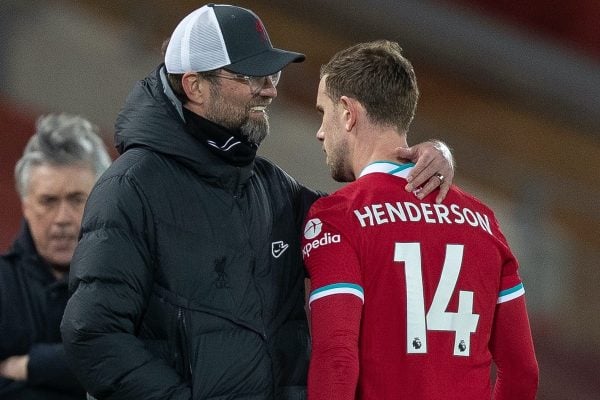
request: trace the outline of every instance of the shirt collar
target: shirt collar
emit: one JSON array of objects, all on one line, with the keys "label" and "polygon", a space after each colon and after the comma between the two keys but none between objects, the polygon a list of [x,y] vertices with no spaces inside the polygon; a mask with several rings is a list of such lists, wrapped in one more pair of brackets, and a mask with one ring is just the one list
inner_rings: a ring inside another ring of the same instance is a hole
[{"label": "shirt collar", "polygon": [[382,173],[389,174],[404,178],[406,179],[415,164],[413,163],[400,164],[398,163],[387,161],[375,161],[364,168],[360,173],[359,178],[366,175],[373,173]]}]

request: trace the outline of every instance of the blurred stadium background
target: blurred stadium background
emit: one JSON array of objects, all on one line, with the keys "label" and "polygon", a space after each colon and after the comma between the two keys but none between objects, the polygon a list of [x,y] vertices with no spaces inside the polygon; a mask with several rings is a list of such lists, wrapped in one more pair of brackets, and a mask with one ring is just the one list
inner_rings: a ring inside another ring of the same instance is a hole
[{"label": "blurred stadium background", "polygon": [[[600,0],[549,1],[545,0],[308,0],[289,2],[239,0],[235,4],[253,9],[264,21],[274,45],[306,53],[307,61],[285,69],[277,100],[271,110],[272,133],[260,150],[304,183],[329,192],[339,187],[330,180],[315,134],[320,122],[314,107],[319,67],[336,51],[356,42],[384,38],[399,41],[415,67],[422,96],[409,138],[410,144],[437,137],[451,145],[457,161],[457,182],[494,207],[508,239],[521,262],[541,372],[540,400],[600,399],[600,155]],[[21,214],[13,180],[13,169],[39,115],[50,112],[67,112],[83,115],[99,125],[111,150],[114,119],[132,85],[161,61],[160,47],[182,16],[205,3],[186,0],[1,0],[0,13],[0,250],[6,249],[17,230]]]}]

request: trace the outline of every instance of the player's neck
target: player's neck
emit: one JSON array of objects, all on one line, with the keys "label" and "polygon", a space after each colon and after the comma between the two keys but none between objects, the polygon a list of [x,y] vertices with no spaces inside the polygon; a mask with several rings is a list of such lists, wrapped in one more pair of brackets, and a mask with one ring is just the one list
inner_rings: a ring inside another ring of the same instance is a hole
[{"label": "player's neck", "polygon": [[399,133],[395,130],[389,129],[387,130],[380,130],[376,133],[367,136],[363,136],[365,140],[357,146],[359,153],[358,157],[355,157],[355,161],[353,164],[353,170],[356,177],[358,177],[363,169],[368,165],[377,161],[388,161],[396,163],[405,163],[411,160],[399,159],[394,149],[401,147],[408,147],[405,133]]}]

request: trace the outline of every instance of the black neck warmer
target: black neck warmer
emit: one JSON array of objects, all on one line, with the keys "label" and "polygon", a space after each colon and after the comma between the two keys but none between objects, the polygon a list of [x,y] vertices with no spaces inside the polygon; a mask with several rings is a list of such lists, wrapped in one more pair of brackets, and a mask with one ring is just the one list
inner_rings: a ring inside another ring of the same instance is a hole
[{"label": "black neck warmer", "polygon": [[186,122],[185,124],[187,132],[206,145],[209,150],[232,165],[239,166],[247,165],[254,160],[258,147],[244,139],[239,130],[236,131],[228,129],[204,118],[183,107],[183,112]]}]

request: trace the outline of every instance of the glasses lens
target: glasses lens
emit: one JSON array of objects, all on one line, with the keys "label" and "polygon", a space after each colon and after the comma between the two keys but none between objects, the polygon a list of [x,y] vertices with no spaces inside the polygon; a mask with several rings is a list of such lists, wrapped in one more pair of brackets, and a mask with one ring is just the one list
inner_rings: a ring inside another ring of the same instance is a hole
[{"label": "glasses lens", "polygon": [[276,87],[280,79],[281,75],[281,71],[279,71],[274,74],[270,75],[269,77],[273,86]]},{"label": "glasses lens", "polygon": [[257,92],[264,88],[267,83],[268,79],[273,87],[276,87],[280,79],[281,71],[277,71],[279,72],[270,75],[264,76],[254,76],[248,77],[248,81],[251,87],[252,93]]},{"label": "glasses lens", "polygon": [[250,76],[252,77],[248,77],[248,82],[250,86],[252,93],[254,93],[258,92],[264,87],[265,81],[265,77],[258,77]]}]

